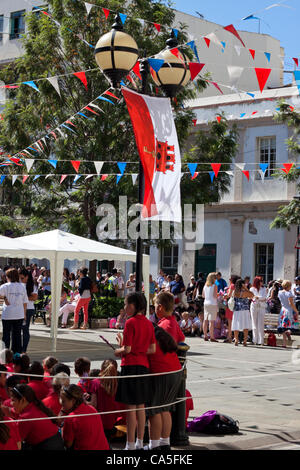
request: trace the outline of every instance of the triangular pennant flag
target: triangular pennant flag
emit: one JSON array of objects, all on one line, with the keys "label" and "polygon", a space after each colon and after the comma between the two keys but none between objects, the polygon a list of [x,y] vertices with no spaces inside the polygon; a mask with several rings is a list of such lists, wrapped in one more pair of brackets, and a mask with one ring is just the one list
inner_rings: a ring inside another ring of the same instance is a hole
[{"label": "triangular pennant flag", "polygon": [[71,161],[71,163],[76,172],[78,173],[79,168],[81,163],[80,161]]},{"label": "triangular pennant flag", "polygon": [[195,127],[197,123],[197,119],[193,119],[192,121],[194,125],[194,127]]},{"label": "triangular pennant flag", "polygon": [[22,83],[27,85],[31,87],[37,91],[39,92],[39,90],[37,86],[34,82],[35,81],[28,81],[26,82],[22,82]]},{"label": "triangular pennant flag", "polygon": [[67,129],[71,131],[73,133],[77,135],[75,131],[65,124],[64,123],[60,125]]},{"label": "triangular pennant flag", "polygon": [[113,94],[113,93],[108,90],[107,90],[102,94],[110,96],[116,99],[116,100],[120,100],[120,98],[119,98]]},{"label": "triangular pennant flag", "polygon": [[60,182],[60,184],[65,180],[68,175],[61,175]]},{"label": "triangular pennant flag", "polygon": [[102,96],[97,96],[99,97],[95,98],[101,100],[106,101],[114,105],[115,105],[115,103],[107,98],[106,98]]},{"label": "triangular pennant flag", "polygon": [[195,46],[195,42],[196,41],[192,40],[186,44],[191,47],[192,51],[193,50]]},{"label": "triangular pennant flag", "polygon": [[223,47],[222,53],[223,51],[224,53],[224,51],[226,47],[226,42],[222,41],[221,42],[221,43]]},{"label": "triangular pennant flag", "polygon": [[265,171],[259,170],[258,171],[261,177],[261,180],[264,181],[265,177]]},{"label": "triangular pennant flag", "polygon": [[159,33],[161,29],[161,25],[156,23],[153,23],[154,26]]},{"label": "triangular pennant flag", "polygon": [[211,182],[213,182],[215,175],[213,171],[210,171],[209,173],[211,180]]},{"label": "triangular pennant flag", "polygon": [[246,94],[253,98],[255,98],[255,94],[248,92]]},{"label": "triangular pennant flag", "polygon": [[214,174],[214,175],[217,179],[218,176],[219,170],[220,172],[221,164],[219,163],[212,163],[211,166],[213,170]]},{"label": "triangular pennant flag", "polygon": [[82,175],[76,175],[73,181],[73,183],[76,183]]},{"label": "triangular pennant flag", "polygon": [[156,72],[158,72],[164,63],[164,60],[160,59],[156,59],[150,58],[149,57],[148,62],[151,68]]},{"label": "triangular pennant flag", "polygon": [[91,118],[90,118],[83,113],[82,112],[78,112],[77,114],[82,116],[87,119],[91,120]]},{"label": "triangular pennant flag", "polygon": [[285,163],[283,164],[284,168],[282,168],[282,172],[283,170],[287,175],[290,172],[294,164],[292,163]]},{"label": "triangular pennant flag", "polygon": [[108,174],[105,174],[101,175],[101,181],[104,181],[108,178]]},{"label": "triangular pennant flag", "polygon": [[116,184],[118,184],[123,175],[121,174],[122,175],[118,174],[117,177]]},{"label": "triangular pennant flag", "polygon": [[178,29],[174,28],[172,30],[176,38],[178,37],[178,31],[179,33]]},{"label": "triangular pennant flag", "polygon": [[191,175],[191,180],[193,180],[197,178],[199,173],[197,172],[196,171],[192,177]]},{"label": "triangular pennant flag", "polygon": [[50,134],[54,136],[54,137],[56,141],[57,137],[54,131],[51,131]]},{"label": "triangular pennant flag", "polygon": [[237,31],[233,25],[232,23],[231,25],[229,25],[223,28],[227,31],[231,33],[241,42],[244,47],[246,47],[243,41]]},{"label": "triangular pennant flag", "polygon": [[251,116],[253,116],[259,112],[257,111],[253,111],[255,112],[252,112]]},{"label": "triangular pennant flag", "polygon": [[242,171],[243,171],[245,167],[245,163],[235,163],[236,166]]},{"label": "triangular pennant flag", "polygon": [[240,116],[240,118],[242,118],[247,114],[245,113],[241,113]]},{"label": "triangular pennant flag", "polygon": [[217,83],[215,82],[209,82],[212,84],[219,90],[221,94],[224,94]]},{"label": "triangular pennant flag", "polygon": [[234,172],[232,171],[226,171],[224,172],[230,176],[234,176]]},{"label": "triangular pennant flag", "polygon": [[84,1],[87,12],[87,14],[88,16],[91,10],[94,5],[90,4],[86,2],[85,3]]},{"label": "triangular pennant flag", "polygon": [[123,162],[117,162],[117,164],[121,173],[122,176],[124,172],[126,167],[127,163]]},{"label": "triangular pennant flag", "polygon": [[107,19],[110,13],[110,10],[105,8],[102,8],[104,14],[106,18]]},{"label": "triangular pennant flag", "polygon": [[299,91],[299,95],[300,93],[300,71],[294,71],[294,75],[295,81]]},{"label": "triangular pennant flag", "polygon": [[100,175],[102,167],[103,167],[104,162],[98,161],[94,161],[94,163],[98,177]]},{"label": "triangular pennant flag", "polygon": [[130,74],[126,76],[127,80],[129,80],[136,89],[137,89],[137,86],[134,80]]},{"label": "triangular pennant flag", "polygon": [[261,19],[257,17],[252,14],[253,15],[250,15],[242,19],[243,20],[252,20],[254,19],[259,20]]},{"label": "triangular pennant flag", "polygon": [[271,53],[267,52],[264,52],[265,55],[269,63],[270,63],[271,57]]},{"label": "triangular pennant flag", "polygon": [[191,80],[195,80],[194,79],[201,71],[205,65],[204,63],[202,64],[191,62],[189,62],[189,67],[191,76]]},{"label": "triangular pennant flag", "polygon": [[60,133],[62,137],[65,137],[65,135],[61,129],[59,128],[61,127],[58,127],[54,130],[56,130]]},{"label": "triangular pennant flag", "polygon": [[61,96],[60,89],[58,82],[58,78],[56,77],[51,77],[47,78],[47,79],[51,85],[55,88],[56,92]]},{"label": "triangular pennant flag", "polygon": [[[72,121],[68,120],[67,119],[66,123],[71,125],[75,127],[77,127]],[[93,106],[91,103],[90,106]]]},{"label": "triangular pennant flag", "polygon": [[241,46],[237,45],[234,46],[234,47],[238,56],[240,56],[241,52]]},{"label": "triangular pennant flag", "polygon": [[126,21],[127,15],[122,13],[119,13],[119,16],[123,25],[124,25],[125,21]]},{"label": "triangular pennant flag", "polygon": [[56,170],[57,164],[57,160],[51,159],[49,159],[48,161]]},{"label": "triangular pennant flag", "polygon": [[234,86],[237,84],[244,70],[244,68],[243,67],[235,66],[227,66],[228,73],[230,78],[230,84]]},{"label": "triangular pennant flag", "polygon": [[192,177],[193,177],[196,171],[197,167],[198,164],[196,163],[188,163],[188,167]]},{"label": "triangular pennant flag", "polygon": [[3,183],[6,177],[6,175],[1,175],[0,180],[0,185]]},{"label": "triangular pennant flag", "polygon": [[89,176],[88,174],[85,178],[85,181],[93,177],[95,175],[91,174]]},{"label": "triangular pennant flag", "polygon": [[24,175],[22,181],[23,184],[26,182],[29,177],[29,175]]},{"label": "triangular pennant flag", "polygon": [[254,61],[255,57],[256,51],[252,49],[249,49],[249,51]]},{"label": "triangular pennant flag", "polygon": [[250,176],[249,171],[248,170],[244,171],[246,170],[242,171],[245,176],[249,182]]},{"label": "triangular pennant flag", "polygon": [[272,70],[271,69],[261,68],[255,68],[255,70],[257,77],[260,89],[261,93],[262,92],[264,88]]},{"label": "triangular pennant flag", "polygon": [[83,108],[89,111],[98,116],[99,116],[99,113],[98,113],[90,108],[89,106],[85,106],[87,107]]},{"label": "triangular pennant flag", "polygon": [[53,176],[53,174],[49,174],[45,176],[45,180]]},{"label": "triangular pennant flag", "polygon": [[222,45],[220,41],[214,32],[211,33],[206,36],[208,38],[214,43],[219,46],[223,46]]},{"label": "triangular pennant flag", "polygon": [[265,173],[268,168],[269,164],[267,163],[260,163],[260,168],[263,173],[264,175]]},{"label": "triangular pennant flag", "polygon": [[297,58],[293,58],[294,61],[297,67],[299,66],[299,59]]},{"label": "triangular pennant flag", "polygon": [[217,116],[216,118],[219,124],[221,122],[222,118],[221,116]]},{"label": "triangular pennant flag", "polygon": [[132,70],[139,79],[142,80],[142,78],[140,72],[140,64],[138,60]]},{"label": "triangular pennant flag", "polygon": [[33,180],[33,181],[37,180],[40,176],[41,175],[35,175],[35,176]]},{"label": "triangular pennant flag", "polygon": [[87,91],[88,89],[87,84],[87,80],[85,72],[75,72],[77,73],[73,73],[73,75],[80,79],[80,80],[84,85]]},{"label": "triangular pennant flag", "polygon": [[135,185],[137,178],[138,174],[133,174],[131,175],[132,177],[132,181],[133,185]]},{"label": "triangular pennant flag", "polygon": [[34,162],[34,160],[32,159],[26,159],[25,162],[28,173],[29,173],[32,166]]},{"label": "triangular pennant flag", "polygon": [[92,103],[89,103],[89,106],[99,110],[100,112],[104,113],[104,111],[98,106]]},{"label": "triangular pennant flag", "polygon": [[14,185],[18,177],[18,175],[12,175],[12,185]]},{"label": "triangular pennant flag", "polygon": [[209,38],[205,37],[203,38],[208,48],[210,47],[210,44],[211,40]]}]

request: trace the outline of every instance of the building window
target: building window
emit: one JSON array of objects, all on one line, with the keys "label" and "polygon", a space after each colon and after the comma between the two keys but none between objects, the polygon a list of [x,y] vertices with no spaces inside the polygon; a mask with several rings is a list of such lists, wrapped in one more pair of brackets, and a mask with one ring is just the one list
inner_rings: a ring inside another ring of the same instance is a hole
[{"label": "building window", "polygon": [[4,41],[3,40],[3,35],[4,19],[4,15],[0,15],[0,42]]},{"label": "building window", "polygon": [[10,35],[10,39],[14,39],[19,38],[21,34],[25,33],[25,20],[24,13],[25,15],[25,10],[15,12],[11,13],[11,19],[10,17],[11,24]]},{"label": "building window", "polygon": [[272,177],[274,172],[276,168],[276,137],[264,137],[258,139],[259,155],[259,164],[268,164],[268,167],[265,173],[265,178],[269,178]]},{"label": "building window", "polygon": [[178,269],[178,245],[173,245],[171,246],[162,248],[161,253],[161,269],[167,274],[173,274],[177,273]]},{"label": "building window", "polygon": [[274,244],[256,244],[255,247],[256,254],[255,255],[256,260],[255,265],[255,276],[261,276],[265,285],[274,279]]}]

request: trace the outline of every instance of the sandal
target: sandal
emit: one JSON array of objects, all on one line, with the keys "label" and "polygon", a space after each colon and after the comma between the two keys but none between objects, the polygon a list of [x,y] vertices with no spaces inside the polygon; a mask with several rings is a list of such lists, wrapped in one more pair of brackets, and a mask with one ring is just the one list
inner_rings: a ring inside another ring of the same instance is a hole
[{"label": "sandal", "polygon": [[61,327],[63,329],[67,328],[67,325],[66,324],[62,324]]},{"label": "sandal", "polygon": [[206,341],[209,341],[208,337],[204,337],[205,342]]},{"label": "sandal", "polygon": [[243,346],[246,347],[247,347],[247,343],[245,342],[243,342]]},{"label": "sandal", "polygon": [[68,329],[75,330],[73,329],[78,329],[78,323],[75,324],[71,327]]},{"label": "sandal", "polygon": [[239,344],[238,340],[237,342],[236,340],[234,343],[235,346],[238,346]]},{"label": "sandal", "polygon": [[88,324],[84,323],[80,328],[80,329],[85,330],[89,328]]}]

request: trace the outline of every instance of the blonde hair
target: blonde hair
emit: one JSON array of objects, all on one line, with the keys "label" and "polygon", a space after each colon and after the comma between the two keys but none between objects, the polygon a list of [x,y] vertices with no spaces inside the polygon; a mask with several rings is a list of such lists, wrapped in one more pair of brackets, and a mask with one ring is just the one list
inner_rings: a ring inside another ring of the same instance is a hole
[{"label": "blonde hair", "polygon": [[214,273],[209,273],[207,277],[206,284],[206,286],[211,286],[215,284],[216,278],[216,273],[212,272]]},{"label": "blonde hair", "polygon": [[[110,360],[106,360],[102,363],[101,370],[99,375],[100,377],[111,376],[115,376],[117,377],[118,373],[117,368],[117,362],[114,360],[108,359]],[[118,382],[117,379],[108,379],[101,381],[101,385],[105,390],[108,395],[114,397],[116,393],[117,387]]]},{"label": "blonde hair", "polygon": [[291,289],[292,283],[288,280],[284,280],[282,283],[282,287],[284,290],[288,290],[290,287]]}]

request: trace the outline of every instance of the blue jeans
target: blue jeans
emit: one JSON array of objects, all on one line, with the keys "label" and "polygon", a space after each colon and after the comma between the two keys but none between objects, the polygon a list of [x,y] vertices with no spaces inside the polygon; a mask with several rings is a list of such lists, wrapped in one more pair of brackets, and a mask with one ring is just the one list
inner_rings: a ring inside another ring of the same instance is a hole
[{"label": "blue jeans", "polygon": [[33,309],[28,309],[26,313],[26,323],[22,325],[22,352],[26,352],[29,343],[30,337],[29,327],[30,325],[30,321],[35,312],[35,310]]}]

